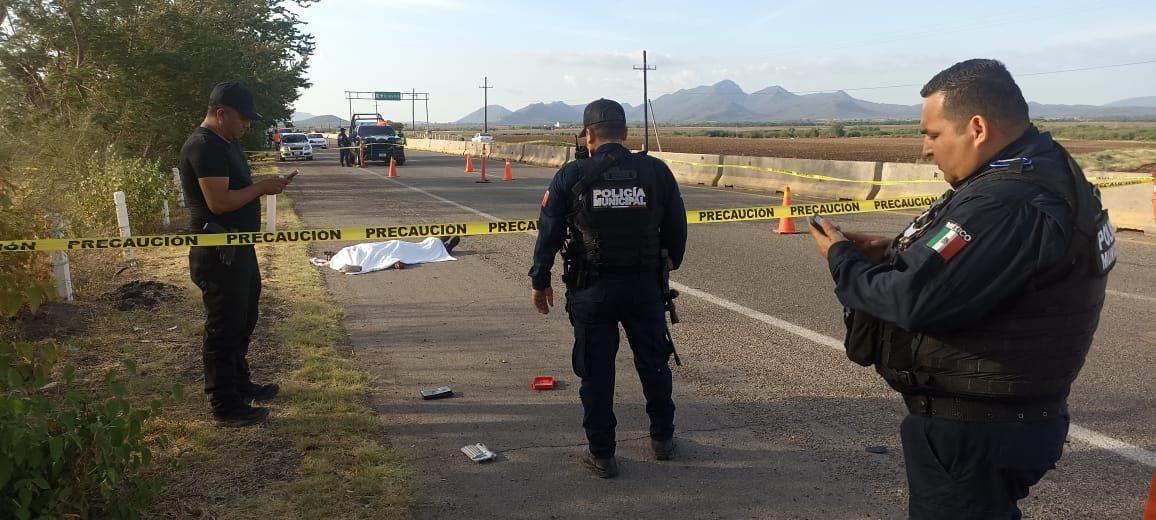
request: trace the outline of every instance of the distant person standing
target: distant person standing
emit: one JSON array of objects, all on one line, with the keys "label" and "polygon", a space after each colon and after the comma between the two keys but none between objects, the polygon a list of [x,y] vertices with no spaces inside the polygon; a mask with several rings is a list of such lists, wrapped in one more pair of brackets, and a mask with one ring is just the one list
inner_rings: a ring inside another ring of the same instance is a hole
[{"label": "distant person standing", "polygon": [[338,138],[338,144],[340,156],[340,163],[342,167],[350,166],[354,166],[353,152],[351,148],[352,142],[349,138],[344,128],[340,128],[340,132]]},{"label": "distant person standing", "polygon": [[[251,407],[252,400],[269,400],[278,394],[278,384],[253,384],[246,356],[257,320],[261,280],[254,248],[247,246],[191,247],[189,255],[191,279],[202,292],[206,318],[202,352],[205,386],[217,424],[221,426],[244,426],[263,421],[268,416],[268,409]],[[252,232],[260,230],[260,196],[281,193],[296,174],[269,177],[253,182],[249,165],[238,141],[250,127],[251,121],[260,121],[262,116],[255,111],[253,96],[242,83],[219,83],[211,93],[207,113],[202,123],[187,139],[181,151],[180,177],[188,200],[191,228],[196,231],[215,232],[235,231]]]}]

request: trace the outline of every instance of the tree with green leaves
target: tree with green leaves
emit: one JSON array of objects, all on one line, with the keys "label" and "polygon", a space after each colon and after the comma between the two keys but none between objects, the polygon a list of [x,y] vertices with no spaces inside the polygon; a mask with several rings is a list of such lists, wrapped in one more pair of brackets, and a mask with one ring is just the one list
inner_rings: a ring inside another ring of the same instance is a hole
[{"label": "tree with green leaves", "polygon": [[[129,195],[134,232],[148,231],[159,220],[161,203],[173,193],[168,169],[177,163],[179,147],[204,116],[211,87],[222,81],[242,81],[253,91],[260,112],[272,121],[287,119],[300,90],[309,86],[305,76],[314,45],[296,13],[316,0],[0,0],[0,239],[44,237],[49,231],[49,213],[61,214],[73,235],[115,232],[112,193],[121,189]],[[130,404],[121,378],[109,375],[110,398],[95,397],[73,387],[69,368],[59,365],[60,352],[55,344],[27,344],[0,327],[0,461],[0,518],[133,518],[157,493],[153,481],[140,478],[152,455],[141,435],[141,425],[152,411]],[[47,257],[0,252],[0,319],[6,320],[26,309],[32,311],[49,296]],[[265,130],[257,124],[246,141],[259,144]],[[124,366],[130,377],[135,367]]]}]

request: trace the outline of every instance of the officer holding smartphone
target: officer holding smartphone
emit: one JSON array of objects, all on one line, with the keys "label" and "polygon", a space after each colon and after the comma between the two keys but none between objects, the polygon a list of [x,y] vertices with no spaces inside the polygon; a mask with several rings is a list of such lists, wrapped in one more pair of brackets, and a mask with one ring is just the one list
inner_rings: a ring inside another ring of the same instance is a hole
[{"label": "officer holding smartphone", "polygon": [[1030,124],[1027,102],[1007,69],[997,60],[978,59],[961,62],[937,74],[920,92],[925,99],[920,124],[925,154],[934,160],[952,187],[893,240],[844,232],[826,219],[812,219],[811,232],[835,282],[835,293],[844,307],[847,356],[863,366],[872,366],[902,397],[910,413],[900,427],[910,492],[909,515],[914,519],[1021,518],[1018,503],[1061,457],[1069,424],[1067,397],[1090,348],[1104,301],[1107,275],[1115,263],[1115,247],[1106,211],[1102,209],[1098,191],[1063,147]]},{"label": "officer holding smartphone", "polygon": [[[261,281],[254,249],[249,246],[191,247],[189,257],[191,278],[202,292],[206,316],[202,353],[205,385],[214,417],[219,426],[244,426],[264,421],[269,409],[250,406],[252,401],[272,399],[280,390],[276,384],[257,384],[252,381],[246,356],[257,320]],[[219,83],[211,93],[205,119],[186,141],[181,150],[180,176],[188,201],[190,228],[195,232],[260,231],[260,196],[281,193],[297,174],[271,176],[254,182],[247,159],[238,141],[249,128],[252,121],[260,121],[251,92],[242,83]]]}]

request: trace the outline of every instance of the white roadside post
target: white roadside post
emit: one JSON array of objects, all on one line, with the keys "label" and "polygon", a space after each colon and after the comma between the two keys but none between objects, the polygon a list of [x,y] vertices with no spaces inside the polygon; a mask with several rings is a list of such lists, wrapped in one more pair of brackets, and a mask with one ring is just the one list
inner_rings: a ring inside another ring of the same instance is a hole
[{"label": "white roadside post", "polygon": [[266,210],[266,220],[264,228],[265,232],[276,232],[277,208],[277,196],[274,194],[265,196]]},{"label": "white roadside post", "polygon": [[[52,254],[52,260],[57,299],[66,302],[72,302],[74,299],[70,268],[69,258],[67,252],[63,251],[57,251]],[[54,238],[65,238],[63,219],[59,214],[52,214],[53,226],[53,231],[52,233]]]},{"label": "white roadside post", "polygon": [[[131,232],[125,195],[123,191],[118,191],[114,193],[114,200],[116,207],[116,214],[119,232],[119,236],[123,238],[131,236]],[[127,247],[123,249],[123,256],[126,261],[132,261],[134,257],[132,249]]]},{"label": "white roadside post", "polygon": [[185,207],[186,205],[185,195],[183,189],[183,185],[180,179],[180,172],[179,168],[172,168],[173,177],[173,181],[177,188],[178,192],[178,203],[180,207]]},{"label": "white roadside post", "polygon": [[170,226],[171,222],[170,215],[170,209],[169,204],[167,198],[163,200],[162,211],[162,216],[163,224],[166,228]]}]

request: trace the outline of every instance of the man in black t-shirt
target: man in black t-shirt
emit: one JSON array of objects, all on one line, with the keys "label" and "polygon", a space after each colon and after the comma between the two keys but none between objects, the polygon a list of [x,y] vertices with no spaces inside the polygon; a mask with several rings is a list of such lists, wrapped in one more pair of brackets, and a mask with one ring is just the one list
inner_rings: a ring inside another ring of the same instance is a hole
[{"label": "man in black t-shirt", "polygon": [[[268,409],[250,406],[253,400],[269,400],[280,390],[276,384],[259,385],[252,382],[246,356],[257,319],[261,281],[254,249],[250,246],[192,247],[189,254],[191,278],[202,291],[206,317],[203,345],[205,388],[218,424],[224,426],[244,426],[262,421],[268,416]],[[205,119],[186,141],[181,152],[180,176],[188,201],[192,232],[260,231],[260,196],[281,193],[297,173],[253,181],[247,160],[238,142],[253,122],[262,118],[255,110],[252,94],[240,83],[220,83],[212,91]]]}]

